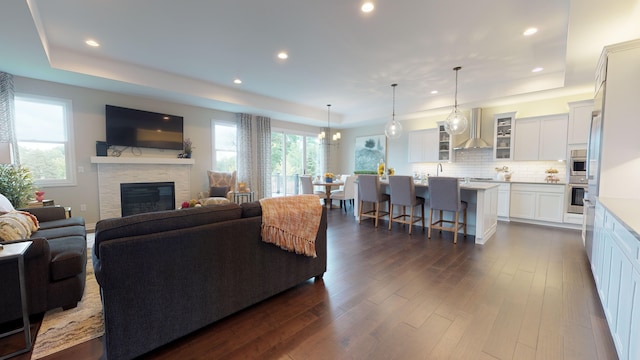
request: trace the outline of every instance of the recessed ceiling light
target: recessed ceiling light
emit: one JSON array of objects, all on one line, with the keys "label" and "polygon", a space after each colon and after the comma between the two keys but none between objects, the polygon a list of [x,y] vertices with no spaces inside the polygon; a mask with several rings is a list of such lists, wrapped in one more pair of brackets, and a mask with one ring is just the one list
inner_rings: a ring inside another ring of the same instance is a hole
[{"label": "recessed ceiling light", "polygon": [[234,79],[233,83],[234,82],[236,84],[241,84],[242,82],[242,80],[240,79]]},{"label": "recessed ceiling light", "polygon": [[436,90],[432,90],[430,93],[433,95],[438,94],[438,91]]},{"label": "recessed ceiling light", "polygon": [[545,69],[541,67],[537,67],[531,70],[535,73],[543,71]]},{"label": "recessed ceiling light", "polygon": [[86,40],[85,43],[90,46],[95,47],[99,47],[100,45],[97,41],[90,39],[91,40]]},{"label": "recessed ceiling light", "polygon": [[279,59],[283,59],[283,60],[288,58],[288,54],[287,53],[283,51],[283,52],[278,53],[278,55],[277,55]]},{"label": "recessed ceiling light", "polygon": [[524,37],[525,36],[530,36],[536,33],[537,33],[538,29],[534,27],[532,27],[527,29],[523,32]]},{"label": "recessed ceiling light", "polygon": [[361,7],[361,11],[367,13],[368,13],[374,10],[374,4],[371,2],[365,2]]}]

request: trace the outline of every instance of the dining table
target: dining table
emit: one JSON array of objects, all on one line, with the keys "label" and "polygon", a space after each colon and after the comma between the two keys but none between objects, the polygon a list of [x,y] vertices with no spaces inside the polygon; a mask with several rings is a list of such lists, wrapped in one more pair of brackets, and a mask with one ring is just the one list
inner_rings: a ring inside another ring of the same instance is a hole
[{"label": "dining table", "polygon": [[325,178],[320,180],[315,180],[311,183],[315,186],[324,186],[325,188],[325,204],[329,209],[332,208],[331,203],[330,194],[331,196],[331,189],[334,187],[344,186],[344,182],[340,180],[334,180],[331,182],[327,182]]}]

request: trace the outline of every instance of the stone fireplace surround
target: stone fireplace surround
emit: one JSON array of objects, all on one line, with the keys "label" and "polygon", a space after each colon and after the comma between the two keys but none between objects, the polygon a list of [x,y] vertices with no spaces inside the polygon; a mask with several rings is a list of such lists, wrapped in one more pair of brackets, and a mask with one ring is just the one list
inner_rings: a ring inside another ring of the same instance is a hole
[{"label": "stone fireplace surround", "polygon": [[176,209],[185,200],[190,199],[190,175],[191,165],[195,163],[192,159],[129,157],[91,157],[91,162],[98,165],[98,176],[100,219],[121,217],[120,183],[155,182],[175,182],[175,189]]}]

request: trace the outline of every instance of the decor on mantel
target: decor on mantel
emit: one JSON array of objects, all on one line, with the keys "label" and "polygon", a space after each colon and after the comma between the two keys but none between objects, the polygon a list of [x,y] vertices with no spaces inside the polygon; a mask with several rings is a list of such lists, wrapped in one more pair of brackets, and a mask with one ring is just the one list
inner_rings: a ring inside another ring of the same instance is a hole
[{"label": "decor on mantel", "polygon": [[458,108],[457,98],[458,86],[458,71],[462,69],[462,67],[458,66],[452,69],[456,72],[455,91],[455,99],[454,108],[445,121],[444,126],[446,132],[451,135],[458,135],[463,133],[466,129],[468,125],[468,121],[466,117],[462,114]]},{"label": "decor on mantel", "polygon": [[189,139],[191,138],[188,138],[183,141],[183,153],[178,155],[181,158],[191,158],[192,152],[195,147],[191,146],[193,145],[191,140]]},{"label": "decor on mantel", "polygon": [[386,137],[393,139],[397,139],[401,137],[403,129],[399,121],[395,121],[395,89],[398,84],[392,84],[393,93],[392,112],[392,117],[390,121],[385,125],[385,133]]},{"label": "decor on mantel", "polygon": [[337,143],[341,138],[341,133],[338,131],[331,136],[330,117],[330,110],[331,104],[327,104],[328,114],[327,129],[326,133],[325,131],[321,131],[318,136],[319,139],[321,144],[330,145],[332,143],[328,140],[330,135],[334,143]]}]

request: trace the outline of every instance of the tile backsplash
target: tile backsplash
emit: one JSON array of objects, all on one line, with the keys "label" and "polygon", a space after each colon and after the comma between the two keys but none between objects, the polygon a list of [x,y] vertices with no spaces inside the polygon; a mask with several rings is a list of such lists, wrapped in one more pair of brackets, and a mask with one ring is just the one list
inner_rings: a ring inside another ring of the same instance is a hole
[{"label": "tile backsplash", "polygon": [[[511,181],[523,181],[544,182],[547,175],[545,171],[550,168],[554,168],[558,170],[557,176],[561,182],[566,182],[567,178],[566,174],[567,170],[566,162],[552,161],[497,161],[493,159],[493,149],[472,149],[470,150],[457,150],[454,155],[455,161],[450,163],[442,161],[443,170],[440,174],[441,176],[464,177],[479,177],[496,178],[496,173],[495,168],[500,167],[507,166],[512,173]],[[412,165],[412,174],[435,175],[437,163],[416,163]]]}]

